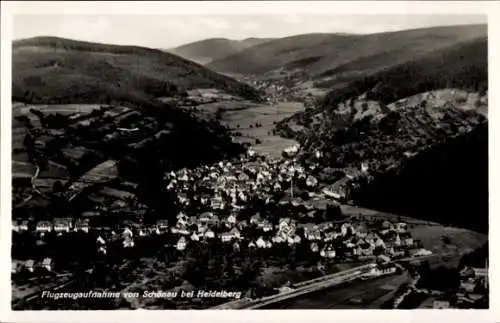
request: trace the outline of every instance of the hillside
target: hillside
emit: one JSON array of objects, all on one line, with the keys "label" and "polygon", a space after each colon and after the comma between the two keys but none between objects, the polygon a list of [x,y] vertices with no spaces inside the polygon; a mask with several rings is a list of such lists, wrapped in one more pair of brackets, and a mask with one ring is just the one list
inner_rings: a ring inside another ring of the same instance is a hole
[{"label": "hillside", "polygon": [[250,99],[258,99],[258,94],[255,90],[228,77],[217,74],[197,64],[174,55],[157,50],[141,47],[98,44],[54,37],[37,37],[28,39],[13,41],[13,98],[18,101],[43,104],[52,103],[125,103],[157,105],[155,98],[160,97],[183,95],[186,90],[197,88],[215,88]]},{"label": "hillside", "polygon": [[[363,162],[369,170],[359,178],[349,179],[338,185],[339,190],[345,192],[349,200],[357,205],[444,222],[484,232],[487,228],[487,147],[488,81],[487,38],[479,38],[430,52],[407,62],[352,81],[331,91],[319,106],[298,114],[278,124],[277,128],[280,133],[299,140],[303,146],[302,159],[313,160],[317,151],[322,152],[321,168],[348,169],[360,169]],[[477,214],[480,218],[474,223],[470,221],[469,213]],[[466,201],[462,206],[453,205],[454,200]],[[296,124],[302,126],[301,130],[292,131]],[[474,193],[468,191],[473,187]]]},{"label": "hillside", "polygon": [[488,233],[488,128],[486,124],[482,124],[471,132],[461,136],[448,140],[417,156],[397,171],[392,171],[379,176],[371,183],[353,194],[352,198],[360,205],[398,214],[404,214],[429,220],[464,227],[484,233]]},{"label": "hillside", "polygon": [[488,72],[488,47],[486,38],[480,38],[431,52],[418,58],[365,77],[361,77],[345,86],[331,91],[325,98],[324,105],[329,106],[335,106],[337,102],[340,102],[355,95],[359,95],[367,92],[367,98],[380,101],[386,104],[415,94],[435,89],[446,88],[457,88],[474,91],[483,91],[487,88]]},{"label": "hillside", "polygon": [[348,78],[400,64],[430,51],[447,47],[465,41],[487,36],[487,29],[485,25],[468,25],[464,26],[438,27],[363,35],[321,34],[308,34],[282,38],[252,47],[222,59],[211,62],[207,67],[218,72],[248,74],[256,74],[261,76],[279,73],[288,74],[301,74],[304,79],[322,80],[334,76]]},{"label": "hillside", "polygon": [[241,51],[247,48],[264,43],[273,39],[270,38],[249,38],[242,40],[234,40],[223,38],[212,38],[186,44],[166,51],[190,60],[202,64],[207,64],[214,60],[218,60]]}]

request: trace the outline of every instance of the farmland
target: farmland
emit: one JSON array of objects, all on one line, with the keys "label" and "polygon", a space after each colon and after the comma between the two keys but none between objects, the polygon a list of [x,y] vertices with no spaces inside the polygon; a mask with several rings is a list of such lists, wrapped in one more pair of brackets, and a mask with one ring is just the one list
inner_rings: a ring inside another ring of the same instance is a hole
[{"label": "farmland", "polygon": [[200,105],[196,107],[204,114],[214,115],[220,110],[220,121],[231,129],[235,140],[242,143],[247,142],[251,144],[255,151],[271,156],[275,157],[280,155],[283,149],[297,142],[272,133],[276,123],[296,113],[304,110],[304,105],[300,102],[280,102],[274,105],[267,105],[257,104],[246,101],[227,101]]}]

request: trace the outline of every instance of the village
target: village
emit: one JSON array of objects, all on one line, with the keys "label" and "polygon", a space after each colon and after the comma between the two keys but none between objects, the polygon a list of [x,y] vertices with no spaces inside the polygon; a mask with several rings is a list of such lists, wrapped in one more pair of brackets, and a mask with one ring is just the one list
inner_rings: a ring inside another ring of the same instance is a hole
[{"label": "village", "polygon": [[[58,244],[58,238],[84,234],[91,237],[85,239],[98,254],[105,255],[109,252],[108,245],[119,242],[123,249],[134,248],[137,242],[152,236],[168,236],[169,246],[181,253],[198,244],[210,245],[214,239],[232,247],[235,252],[252,249],[263,250],[277,248],[283,251],[302,247],[304,258],[315,257],[324,261],[341,262],[363,259],[367,260],[379,257],[390,259],[408,256],[430,254],[411,236],[406,223],[383,221],[369,223],[362,220],[356,222],[344,216],[335,197],[340,198],[340,194],[319,186],[313,171],[297,165],[294,156],[299,148],[291,147],[283,153],[289,157],[282,160],[267,159],[251,150],[238,163],[224,162],[191,170],[185,169],[164,174],[165,189],[176,196],[179,211],[174,220],[165,218],[153,224],[141,224],[139,215],[136,220],[120,220],[116,217],[107,216],[117,222],[102,220],[106,215],[105,209],[84,212],[79,219],[58,218],[33,222],[26,220],[16,220],[13,224],[14,241],[24,239],[28,235],[33,235],[32,256],[23,253],[24,261],[14,262],[13,272],[24,270],[31,272],[40,267],[50,271],[57,267],[50,257],[44,257],[37,247],[48,241]],[[115,200],[114,204],[126,209],[129,205],[127,201]],[[135,205],[138,210],[145,206]]]}]

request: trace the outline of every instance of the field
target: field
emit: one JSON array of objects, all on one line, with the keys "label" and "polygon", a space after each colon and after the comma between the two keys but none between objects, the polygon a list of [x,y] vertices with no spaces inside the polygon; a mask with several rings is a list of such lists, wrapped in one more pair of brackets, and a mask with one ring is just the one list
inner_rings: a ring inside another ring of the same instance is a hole
[{"label": "field", "polygon": [[[280,156],[283,149],[297,142],[271,134],[274,128],[274,124],[296,113],[304,110],[303,104],[299,102],[281,102],[275,105],[259,105],[248,102],[221,102],[202,105],[197,107],[206,113],[215,114],[219,108],[222,115],[222,122],[231,128],[235,132],[241,132],[241,136],[236,136],[235,140],[239,142],[250,142],[256,151],[273,157]],[[256,127],[257,120],[261,126]],[[257,139],[261,143],[256,143]]]},{"label": "field", "polygon": [[421,240],[425,248],[433,251],[460,250],[464,252],[472,251],[474,249],[478,248],[487,242],[488,237],[486,235],[465,229],[442,226],[416,226],[410,230],[415,239]]}]

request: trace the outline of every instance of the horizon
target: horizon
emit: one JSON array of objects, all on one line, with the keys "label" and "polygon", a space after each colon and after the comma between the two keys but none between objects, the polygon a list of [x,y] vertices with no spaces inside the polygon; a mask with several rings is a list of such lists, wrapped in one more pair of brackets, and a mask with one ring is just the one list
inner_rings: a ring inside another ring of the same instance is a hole
[{"label": "horizon", "polygon": [[[439,27],[448,27],[468,25],[487,25],[487,16],[483,15],[338,15],[325,16],[305,15],[286,15],[189,15],[128,15],[126,19],[123,15],[19,15],[14,17],[13,41],[37,37],[54,37],[105,44],[137,46],[166,50],[209,39],[224,39],[240,41],[250,38],[279,38],[310,34],[334,34],[363,35]],[[171,30],[176,30],[174,37],[163,37]]]}]

